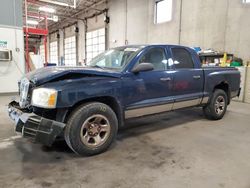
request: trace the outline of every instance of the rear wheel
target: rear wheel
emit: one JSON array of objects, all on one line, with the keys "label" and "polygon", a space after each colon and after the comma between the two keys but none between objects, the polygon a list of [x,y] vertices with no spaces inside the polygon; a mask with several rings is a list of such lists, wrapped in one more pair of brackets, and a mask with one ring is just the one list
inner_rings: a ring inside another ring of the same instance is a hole
[{"label": "rear wheel", "polygon": [[85,104],[81,106],[73,112],[67,124],[65,131],[65,139],[70,148],[76,153],[80,155],[93,155],[98,154],[107,150],[116,136],[118,127],[118,123],[116,115],[110,107],[102,103],[91,103]]},{"label": "rear wheel", "polygon": [[213,96],[212,96],[209,104],[203,108],[204,115],[209,119],[213,120],[217,120],[222,119],[227,109],[228,99],[227,95],[224,90],[218,89],[216,89],[213,94]]}]

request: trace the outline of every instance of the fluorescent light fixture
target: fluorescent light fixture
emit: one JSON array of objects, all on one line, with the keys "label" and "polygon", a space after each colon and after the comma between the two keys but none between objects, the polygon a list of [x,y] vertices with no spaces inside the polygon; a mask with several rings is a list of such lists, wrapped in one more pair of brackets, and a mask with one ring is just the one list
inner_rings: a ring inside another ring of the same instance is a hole
[{"label": "fluorescent light fixture", "polygon": [[42,11],[50,13],[54,13],[55,11],[55,9],[48,7],[39,7],[39,10]]},{"label": "fluorescent light fixture", "polygon": [[60,2],[53,0],[40,0],[40,1],[53,4],[61,6],[69,7],[74,8],[76,8],[76,0],[74,0],[74,5],[70,5],[66,3]]},{"label": "fluorescent light fixture", "polygon": [[54,22],[58,22],[58,16],[57,15],[53,15],[53,20]]},{"label": "fluorescent light fixture", "polygon": [[[54,21],[54,22],[58,22],[58,18],[59,19],[57,15],[52,15],[52,17],[47,17],[47,20]],[[41,17],[42,18],[40,18],[42,22],[45,18]],[[40,17],[36,17],[34,18],[38,18]]]},{"label": "fluorescent light fixture", "polygon": [[34,25],[38,25],[38,21],[34,20],[27,20],[27,24]]}]

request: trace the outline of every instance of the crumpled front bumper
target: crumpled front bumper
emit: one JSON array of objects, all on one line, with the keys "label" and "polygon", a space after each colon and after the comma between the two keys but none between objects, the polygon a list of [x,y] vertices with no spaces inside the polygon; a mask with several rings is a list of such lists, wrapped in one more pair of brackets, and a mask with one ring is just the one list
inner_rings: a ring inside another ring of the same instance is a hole
[{"label": "crumpled front bumper", "polygon": [[22,137],[27,137],[32,139],[36,142],[38,142],[48,146],[51,146],[57,137],[62,135],[64,130],[65,124],[63,123],[48,119],[42,117],[34,114],[25,112],[25,110],[21,109],[19,105],[16,101],[12,101],[8,106],[8,110],[9,116],[14,122],[15,120],[15,131],[18,132],[22,133]]}]

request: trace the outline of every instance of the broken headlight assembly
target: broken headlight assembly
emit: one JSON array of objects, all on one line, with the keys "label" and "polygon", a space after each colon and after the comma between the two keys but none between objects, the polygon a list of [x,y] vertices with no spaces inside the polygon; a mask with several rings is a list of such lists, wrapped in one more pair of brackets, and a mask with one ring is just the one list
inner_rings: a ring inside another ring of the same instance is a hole
[{"label": "broken headlight assembly", "polygon": [[29,87],[30,83],[28,79],[24,77],[23,80],[22,78],[19,84],[19,89],[20,99],[19,103],[21,108],[24,108],[28,106],[29,100],[28,102],[28,97]]}]

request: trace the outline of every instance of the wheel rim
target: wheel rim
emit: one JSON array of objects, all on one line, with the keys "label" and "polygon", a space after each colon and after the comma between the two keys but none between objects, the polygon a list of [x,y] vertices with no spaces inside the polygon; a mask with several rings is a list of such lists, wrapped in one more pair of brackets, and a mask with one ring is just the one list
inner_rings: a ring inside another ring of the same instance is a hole
[{"label": "wheel rim", "polygon": [[105,116],[98,114],[97,114],[88,118],[83,124],[81,128],[80,137],[81,135],[81,141],[87,146],[91,148],[95,148],[105,143],[109,136],[111,131],[110,130],[110,125],[109,121]]},{"label": "wheel rim", "polygon": [[220,115],[224,112],[225,106],[225,98],[222,96],[218,96],[215,102],[215,110],[216,114]]}]

